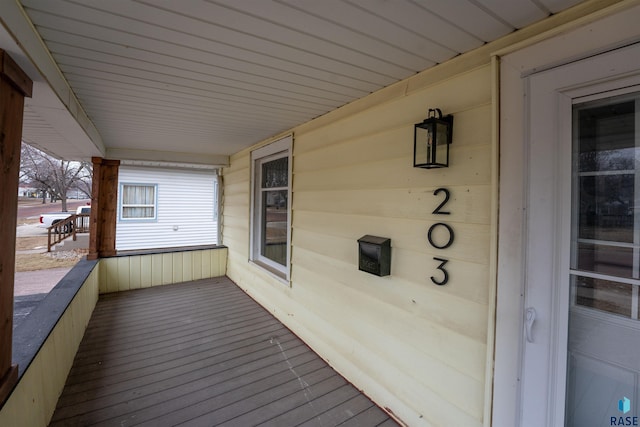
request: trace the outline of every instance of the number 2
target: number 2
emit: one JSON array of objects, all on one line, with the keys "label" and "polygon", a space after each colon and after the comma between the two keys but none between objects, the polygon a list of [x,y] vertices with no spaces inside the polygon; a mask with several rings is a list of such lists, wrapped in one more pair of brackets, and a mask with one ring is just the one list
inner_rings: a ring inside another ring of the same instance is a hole
[{"label": "number 2", "polygon": [[450,193],[448,189],[444,188],[439,188],[434,191],[434,196],[437,196],[439,193],[444,192],[445,196],[444,200],[436,208],[432,213],[433,214],[448,215],[451,213],[448,211],[441,211],[441,210],[448,202],[450,198]]}]

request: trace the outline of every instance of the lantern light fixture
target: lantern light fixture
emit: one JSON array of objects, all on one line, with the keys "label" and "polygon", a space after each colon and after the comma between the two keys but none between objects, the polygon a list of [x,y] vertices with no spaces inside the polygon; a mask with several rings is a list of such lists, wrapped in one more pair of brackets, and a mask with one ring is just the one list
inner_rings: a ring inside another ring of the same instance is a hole
[{"label": "lantern light fixture", "polygon": [[428,116],[423,122],[415,124],[414,131],[414,154],[413,163],[414,167],[425,168],[427,169],[449,167],[449,147],[452,142],[453,115],[442,116],[442,111],[438,108],[428,110]]}]

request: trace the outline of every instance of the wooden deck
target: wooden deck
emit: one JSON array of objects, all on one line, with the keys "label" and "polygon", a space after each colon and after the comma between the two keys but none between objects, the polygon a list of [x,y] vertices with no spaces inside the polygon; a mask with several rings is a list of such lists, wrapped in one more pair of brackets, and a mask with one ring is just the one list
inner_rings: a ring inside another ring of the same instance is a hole
[{"label": "wooden deck", "polygon": [[216,278],[181,284],[164,286],[101,296],[82,342],[50,426],[238,426],[270,425],[275,426],[393,426],[398,425],[385,413],[327,365],[299,339],[227,278]]}]

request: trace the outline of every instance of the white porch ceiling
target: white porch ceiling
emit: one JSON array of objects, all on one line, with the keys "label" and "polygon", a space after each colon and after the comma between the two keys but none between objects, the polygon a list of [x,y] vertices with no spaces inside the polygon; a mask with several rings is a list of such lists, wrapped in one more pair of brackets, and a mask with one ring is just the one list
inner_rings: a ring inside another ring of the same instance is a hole
[{"label": "white porch ceiling", "polygon": [[[90,151],[76,150],[80,157],[117,153],[123,157],[158,159],[177,153],[226,156],[428,68],[580,2],[574,0],[179,0],[19,0],[26,15],[59,69],[101,139]],[[56,130],[55,117],[42,117],[41,110],[26,108],[25,139],[61,156],[70,157],[79,145],[72,135]],[[5,26],[19,42],[21,37],[4,16]],[[102,143],[106,152],[98,153]]]}]

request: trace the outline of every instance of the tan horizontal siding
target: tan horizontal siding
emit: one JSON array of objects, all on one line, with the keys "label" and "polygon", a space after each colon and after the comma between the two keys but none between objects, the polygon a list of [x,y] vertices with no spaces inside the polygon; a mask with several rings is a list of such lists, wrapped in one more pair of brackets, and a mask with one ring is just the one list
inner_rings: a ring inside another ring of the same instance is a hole
[{"label": "tan horizontal siding", "polygon": [[[313,273],[298,267],[297,272],[299,281],[306,283],[296,293],[299,302],[312,311],[340,323],[342,332],[350,336],[355,341],[352,345],[361,345],[408,375],[413,375],[414,379],[455,403],[457,393],[465,404],[473,405],[473,410],[477,412],[482,408],[483,397],[484,345],[434,324],[417,318],[408,314],[403,314],[383,302],[367,297],[347,285],[328,280],[322,273]],[[374,373],[382,367],[376,361],[365,358],[358,361],[362,368]],[[465,366],[454,366],[453,362],[461,357],[461,351],[468,362]],[[335,351],[350,353],[349,347]],[[371,316],[370,312],[376,312],[377,316]],[[345,308],[345,302],[350,308]],[[399,353],[405,357],[399,358]],[[324,298],[317,297],[325,294]]]},{"label": "tan horizontal siding", "polygon": [[[364,215],[391,219],[395,218],[426,219],[433,219],[432,211],[444,200],[444,195],[433,196],[436,186],[427,188],[409,188],[404,191],[399,191],[395,189],[351,189],[343,190],[339,189],[297,192],[295,196],[295,205],[296,211],[303,211],[333,213],[342,213],[350,215]],[[445,208],[451,213],[446,219],[456,222],[490,224],[489,207],[490,203],[491,189],[490,185],[470,185],[468,186],[447,186],[451,193],[450,205],[456,205],[456,209]]]},{"label": "tan horizontal siding", "polygon": [[[434,292],[435,298],[451,307],[462,302],[468,309],[475,305],[469,313],[453,308],[454,313],[443,314],[444,305],[438,310],[441,314],[427,312],[427,307],[434,304],[430,299],[427,304],[427,295],[417,287],[402,283],[394,289],[390,289],[391,280],[383,278],[366,282],[359,278],[362,274],[355,270],[348,274],[328,274],[326,269],[337,264],[324,257],[318,257],[317,261],[309,265],[308,269],[300,266],[295,269],[296,280],[309,282],[309,287],[305,286],[306,291],[326,295],[318,300],[337,305],[337,310],[343,310],[342,316],[353,317],[343,327],[348,328],[355,323],[361,323],[361,333],[377,331],[373,336],[379,336],[381,332],[387,329],[398,328],[395,336],[414,337],[412,345],[434,358],[451,365],[454,369],[469,375],[476,379],[483,379],[485,342],[481,331],[477,326],[463,331],[463,326],[469,326],[475,316],[486,316],[486,306],[466,302],[461,299]],[[455,331],[449,320],[449,316],[457,316],[455,324],[461,325]],[[436,339],[440,344],[437,348],[432,345],[429,338]],[[381,352],[384,342],[379,341],[375,346]],[[459,364],[454,362],[459,358],[466,358],[465,363]],[[369,311],[376,312],[376,316],[362,314]],[[348,302],[350,308],[340,307]],[[317,307],[310,307],[311,310],[318,311]],[[360,316],[352,316],[356,311]],[[341,273],[344,269],[336,269]],[[457,354],[464,350],[465,354]]]},{"label": "tan horizontal siding", "polygon": [[[486,339],[486,326],[482,323],[476,322],[478,318],[487,314],[486,294],[478,290],[483,287],[473,281],[473,288],[466,291],[462,286],[454,288],[445,286],[434,288],[432,292],[425,292],[426,281],[409,280],[401,275],[391,274],[395,277],[368,278],[358,270],[355,263],[339,257],[340,251],[333,254],[323,254],[296,246],[297,265],[304,265],[311,271],[326,275],[327,279],[346,284],[364,294],[370,294],[383,302],[394,306],[399,310],[437,322],[444,326],[482,342]],[[431,275],[433,266],[423,260],[424,266],[421,277],[429,280],[427,275]],[[457,268],[473,271],[471,267],[467,264],[458,266]],[[400,252],[397,258],[406,258],[409,254]],[[450,280],[462,281],[461,276],[457,275]],[[294,283],[297,270],[297,267],[294,271]]]},{"label": "tan horizontal siding", "polygon": [[225,174],[225,185],[229,185],[237,183],[246,183],[249,179],[250,171],[248,167],[239,167],[232,171],[227,171]]},{"label": "tan horizontal siding", "polygon": [[[450,157],[454,159],[464,159],[464,162],[453,162],[449,168],[441,171],[433,171],[429,174],[424,170],[412,167],[412,157],[408,155],[386,159],[371,163],[360,164],[357,158],[353,160],[351,165],[328,169],[311,171],[301,171],[296,173],[293,185],[294,192],[304,191],[336,189],[353,189],[388,188],[405,189],[428,185],[436,187],[486,184],[490,184],[490,172],[491,156],[490,145],[457,148],[452,145]],[[294,168],[297,168],[294,160]]]},{"label": "tan horizontal siding", "polygon": [[226,216],[225,219],[225,227],[234,227],[237,229],[243,229],[248,230],[249,224],[248,218],[245,216]]},{"label": "tan horizontal siding", "polygon": [[[296,139],[304,139],[304,144],[296,145],[293,152],[296,155],[319,148],[329,147],[336,142],[360,138],[419,122],[426,118],[428,108],[440,107],[444,114],[453,114],[458,118],[458,113],[489,104],[491,98],[490,94],[491,86],[491,70],[489,66],[484,66],[414,92],[409,96],[401,96],[373,106],[366,110],[343,119],[339,119],[328,125],[308,131],[303,127],[295,133]],[[397,145],[406,144],[412,141],[397,141]]]},{"label": "tan horizontal siding", "polygon": [[[295,160],[296,169],[303,171],[311,171],[319,169],[340,167],[344,165],[351,166],[352,162],[365,163],[386,160],[390,158],[411,156],[413,152],[413,124],[422,121],[427,115],[427,109],[423,108],[422,117],[410,121],[406,118],[392,127],[375,133],[366,132],[352,139],[341,140],[341,135],[332,135],[336,142],[326,144],[310,150],[296,146],[295,155]],[[489,144],[491,140],[490,128],[484,122],[490,114],[491,105],[484,103],[467,110],[460,112],[444,110],[444,114],[454,114],[454,128],[455,148],[473,145]],[[316,135],[304,135],[299,138],[314,137]]]},{"label": "tan horizontal siding", "polygon": [[[229,247],[228,275],[290,326],[344,374],[383,405],[403,408],[401,418],[437,425],[481,425],[484,417],[491,235],[492,168],[490,66],[477,68],[407,94],[401,92],[353,115],[340,117],[324,126],[304,126],[294,131],[292,217],[292,272],[290,289],[249,261],[250,176],[249,167],[250,149],[231,157],[231,169],[225,169],[224,244]],[[441,170],[427,170],[412,168],[413,124],[423,120],[433,106],[454,115],[454,142],[451,148],[451,167]],[[367,233],[392,238],[392,261],[390,277],[377,277],[358,270],[358,239]],[[426,237],[429,226],[442,221],[454,228],[455,242],[443,251],[430,246]],[[447,257],[450,282],[445,286],[434,286],[429,277],[439,275],[434,257]],[[433,195],[438,187],[447,187],[452,197],[444,209],[451,215],[435,215],[431,212],[443,201],[444,194]]]},{"label": "tan horizontal siding", "polygon": [[[247,218],[246,212],[249,208],[249,203],[244,203],[231,204],[234,200],[226,200],[226,203],[230,203],[224,207],[224,214],[225,218],[229,217],[240,218]],[[225,226],[229,225],[225,220]]]},{"label": "tan horizontal siding", "polygon": [[[432,256],[438,256],[443,251],[430,246],[427,239],[427,234],[429,227],[445,218],[427,221],[399,218],[390,219],[377,217],[301,211],[295,211],[294,246],[300,243],[297,239],[299,234],[295,232],[300,229],[314,232],[327,236],[334,236],[347,239],[339,244],[352,246],[354,261],[357,256],[357,239],[367,234],[372,234],[392,238],[391,244],[393,248],[401,248]],[[455,235],[453,244],[446,251],[448,258],[483,264],[488,263],[488,253],[484,249],[489,243],[489,226],[481,224],[458,223],[451,221],[446,221],[454,230]],[[329,241],[327,249],[333,251],[335,247]],[[433,235],[437,237],[440,231],[439,227]]]},{"label": "tan horizontal siding", "polygon": [[242,228],[230,227],[227,230],[226,226],[225,229],[228,234],[229,235],[225,235],[225,239],[224,242],[226,246],[244,254],[244,260],[246,261],[249,257],[248,255],[249,247],[248,228],[240,227]]},{"label": "tan horizontal siding", "polygon": [[[232,191],[232,188],[228,188],[229,192],[225,194],[225,202],[229,204],[228,206],[229,208],[240,207],[248,207],[248,197],[249,191],[244,192],[236,191]],[[241,215],[246,217],[246,214]]]}]

